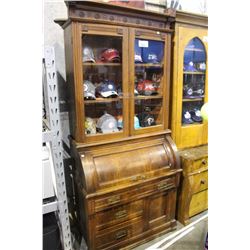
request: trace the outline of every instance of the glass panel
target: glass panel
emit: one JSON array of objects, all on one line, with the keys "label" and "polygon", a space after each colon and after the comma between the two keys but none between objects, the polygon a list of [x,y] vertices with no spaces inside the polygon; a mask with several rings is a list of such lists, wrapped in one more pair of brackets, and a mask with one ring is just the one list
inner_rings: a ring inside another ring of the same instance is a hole
[{"label": "glass panel", "polygon": [[135,102],[135,108],[134,127],[135,129],[139,129],[145,127],[149,127],[157,125],[160,125],[162,122],[162,100],[161,98],[159,99],[136,99]]},{"label": "glass panel", "polygon": [[[143,127],[153,126],[162,124],[162,98],[163,76],[163,68],[164,46],[164,42],[160,41],[149,40],[141,39],[135,39],[135,45],[134,49],[135,53],[134,57],[135,67],[134,84],[135,88],[134,92],[135,98],[135,117],[135,123],[134,128],[139,129]],[[138,124],[137,117],[139,120],[139,127]]]},{"label": "glass panel", "polygon": [[204,102],[202,101],[192,101],[194,102],[188,101],[190,102],[183,102],[182,120],[182,124],[184,125],[188,125],[193,124],[202,123],[202,119],[200,111],[202,106]]},{"label": "glass panel", "polygon": [[[117,37],[94,35],[83,35],[82,41],[83,47],[82,55],[83,63],[83,76],[84,80],[83,84],[84,90],[85,120],[85,134],[88,136],[98,134],[115,133],[123,130],[123,123],[122,119],[123,111],[122,62],[122,37]],[[118,119],[120,123],[118,125]]]},{"label": "glass panel", "polygon": [[191,40],[188,44],[185,49],[184,55],[183,78],[183,98],[182,121],[182,125],[197,123],[202,123],[202,119],[200,116],[200,109],[204,102],[205,91],[206,69],[206,55],[205,48],[203,44],[200,39],[196,37]]}]

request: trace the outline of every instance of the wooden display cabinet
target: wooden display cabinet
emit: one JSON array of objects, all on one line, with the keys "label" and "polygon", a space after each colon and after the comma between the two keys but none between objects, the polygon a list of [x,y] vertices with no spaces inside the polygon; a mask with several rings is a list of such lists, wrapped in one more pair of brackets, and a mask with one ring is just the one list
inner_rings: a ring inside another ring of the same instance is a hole
[{"label": "wooden display cabinet", "polygon": [[171,121],[172,136],[178,148],[179,149],[203,145],[208,143],[208,123],[200,119],[199,112],[204,103],[208,102],[208,62],[207,23],[207,16],[177,11],[176,17],[174,43],[173,68],[172,110]]},{"label": "wooden display cabinet", "polygon": [[208,123],[201,120],[198,114],[196,117],[196,111],[199,111],[202,105],[208,101],[208,77],[207,52],[208,48],[207,39],[207,16],[177,11],[176,13],[175,34],[174,38],[173,73],[172,106],[172,115],[171,123],[172,135],[177,146],[181,157],[181,166],[183,170],[178,195],[177,218],[183,224],[188,224],[190,217],[202,212],[208,208],[208,154],[207,150],[208,136]]},{"label": "wooden display cabinet", "polygon": [[180,159],[175,145],[170,135],[169,124],[171,53],[173,26],[175,15],[171,12],[162,14],[129,7],[118,6],[94,1],[74,1],[67,2],[69,18],[66,22],[60,22],[64,30],[67,82],[69,86],[70,123],[71,131],[71,153],[75,160],[74,177],[77,206],[77,217],[81,228],[81,232],[86,240],[89,249],[129,249],[176,228],[175,212],[180,173]]},{"label": "wooden display cabinet", "polygon": [[[81,10],[80,4],[70,4],[69,13],[72,23],[67,22],[63,25],[65,32],[66,64],[67,72],[67,78],[70,82],[71,94],[70,106],[71,104],[70,116],[71,134],[76,141],[80,143],[92,143],[110,140],[119,140],[126,137],[161,131],[169,132],[168,116],[169,110],[171,39],[173,30],[170,27],[170,20],[174,20],[172,16],[165,15],[133,8],[127,8],[127,11],[134,11],[138,12],[138,18],[130,16],[133,14],[124,13],[124,16],[118,15],[109,15],[104,12],[99,13],[102,4],[94,2],[89,4],[84,10]],[[88,116],[97,123],[98,119],[104,112],[106,111],[117,119],[121,116],[123,125],[119,131],[104,134],[97,131],[95,134],[85,134],[84,124]],[[120,88],[122,93],[114,98],[104,98],[99,96],[94,100],[85,100],[84,95],[84,81],[89,80],[97,87],[105,79],[113,81],[116,86],[116,89]],[[148,49],[149,53],[154,53],[154,49],[150,52],[150,48],[156,46],[161,53],[159,60],[156,63],[151,60],[140,62],[134,62],[134,58],[135,50],[144,50]],[[120,62],[104,62],[100,61],[100,57],[104,48],[113,48],[120,52]],[[157,91],[151,95],[145,94],[135,94],[136,86],[140,80],[150,81],[150,84],[156,85]],[[135,128],[134,123],[134,116],[140,117],[140,114],[144,112],[145,107],[151,108],[147,112],[154,117],[154,123],[149,126],[143,126],[140,121],[140,126]],[[91,47],[94,57],[95,62],[83,62],[83,58],[82,51],[87,47]],[[114,9],[113,5],[109,4],[103,4],[104,7]],[[117,10],[121,8],[126,12],[126,7],[115,6]],[[142,18],[145,13],[152,16]],[[88,9],[93,6],[93,11],[89,12]],[[76,19],[80,21],[72,21]]]}]

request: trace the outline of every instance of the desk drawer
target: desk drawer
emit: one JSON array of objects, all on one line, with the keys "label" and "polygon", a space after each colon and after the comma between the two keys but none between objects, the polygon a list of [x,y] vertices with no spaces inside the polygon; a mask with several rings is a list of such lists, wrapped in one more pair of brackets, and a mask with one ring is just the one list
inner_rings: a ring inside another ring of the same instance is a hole
[{"label": "desk drawer", "polygon": [[206,189],[208,189],[208,170],[201,172],[193,175],[189,177],[189,180],[192,188],[192,192],[195,193],[202,191]]},{"label": "desk drawer", "polygon": [[113,246],[114,244],[114,250],[115,248],[116,250],[115,245],[122,241],[127,240],[133,237],[142,233],[143,231],[143,221],[140,219],[136,219],[138,220],[133,220],[133,223],[128,224],[119,228],[109,230],[105,230],[105,232],[101,234],[102,233],[97,234],[96,241],[97,250],[98,249],[104,249],[109,246]]},{"label": "desk drawer", "polygon": [[132,219],[138,216],[141,216],[143,212],[143,200],[138,200],[134,202],[133,202],[106,210],[98,213],[96,215],[96,226],[97,230],[101,230],[105,228],[121,222],[128,221],[126,220]]},{"label": "desk drawer", "polygon": [[204,190],[204,191],[194,194],[192,197],[189,210],[189,215],[190,217],[203,211],[207,209],[208,207],[208,190]]},{"label": "desk drawer", "polygon": [[159,192],[164,191],[173,187],[176,187],[176,176],[170,176],[172,177],[160,178],[152,182],[144,183],[143,185],[139,185],[132,188],[130,190],[117,192],[115,194],[104,196],[95,200],[95,212],[97,212],[127,203],[136,200],[138,200],[154,193],[158,193]]},{"label": "desk drawer", "polygon": [[192,165],[188,170],[189,174],[191,172],[194,172],[200,169],[201,168],[207,168],[208,166],[208,157],[204,157],[198,160],[195,160]]}]

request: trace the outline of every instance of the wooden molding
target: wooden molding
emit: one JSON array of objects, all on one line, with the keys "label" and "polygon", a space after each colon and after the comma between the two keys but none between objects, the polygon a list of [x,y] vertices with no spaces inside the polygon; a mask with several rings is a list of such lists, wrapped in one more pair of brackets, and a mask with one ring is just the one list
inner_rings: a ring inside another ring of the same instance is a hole
[{"label": "wooden molding", "polygon": [[186,24],[194,26],[208,27],[208,16],[199,14],[196,14],[188,12],[181,11],[177,11],[176,13],[175,22],[177,24]]}]

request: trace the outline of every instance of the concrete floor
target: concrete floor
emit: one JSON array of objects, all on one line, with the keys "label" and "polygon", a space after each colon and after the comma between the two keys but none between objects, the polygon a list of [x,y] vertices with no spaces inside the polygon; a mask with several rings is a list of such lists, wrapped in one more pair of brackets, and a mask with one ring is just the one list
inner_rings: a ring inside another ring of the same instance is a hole
[{"label": "concrete floor", "polygon": [[[171,250],[204,250],[204,246],[207,232],[208,232],[208,218],[207,218],[203,220],[194,225],[195,229],[193,230],[182,238],[166,249]],[[173,231],[146,243],[140,246],[133,249],[134,250],[144,250],[154,244],[160,241],[170,235],[174,233],[176,231]],[[190,219],[190,223],[198,219],[202,216],[208,213],[207,212],[207,211],[204,212],[199,214],[195,216]],[[182,224],[177,221],[177,230],[178,230],[184,227]],[[167,241],[168,242],[171,240]]]},{"label": "concrete floor", "polygon": [[[208,218],[206,218],[194,225],[195,228],[189,233],[174,243],[174,244],[167,248],[169,250],[204,250],[205,241],[207,232],[208,232]],[[165,238],[170,235],[174,233],[184,227],[182,224],[177,221],[177,230],[174,231],[163,235],[162,236],[155,239],[133,249],[134,250],[144,250],[149,247]],[[87,248],[84,241],[82,241],[80,247],[75,241],[74,247],[72,247],[76,250],[87,250]],[[195,221],[204,215],[207,214],[207,211],[204,212],[199,214],[195,216],[190,219],[190,223]],[[170,240],[166,242],[166,243],[170,241]]]}]

